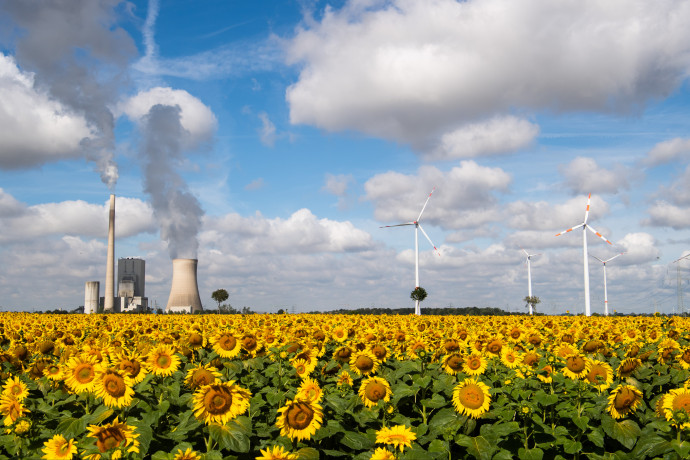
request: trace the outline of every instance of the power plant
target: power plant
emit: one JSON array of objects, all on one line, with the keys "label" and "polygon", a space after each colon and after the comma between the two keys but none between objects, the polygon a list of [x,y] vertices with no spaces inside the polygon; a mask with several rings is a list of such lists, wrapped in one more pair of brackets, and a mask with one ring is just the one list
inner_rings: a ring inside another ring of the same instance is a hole
[{"label": "power plant", "polygon": [[174,312],[194,313],[203,310],[199,294],[197,280],[197,259],[183,259],[179,258],[173,260],[173,273],[171,289],[165,313]]},{"label": "power plant", "polygon": [[148,300],[145,296],[145,260],[137,258],[120,258],[118,261],[118,292],[116,306],[120,312],[136,311],[137,312],[145,311],[148,305]]}]

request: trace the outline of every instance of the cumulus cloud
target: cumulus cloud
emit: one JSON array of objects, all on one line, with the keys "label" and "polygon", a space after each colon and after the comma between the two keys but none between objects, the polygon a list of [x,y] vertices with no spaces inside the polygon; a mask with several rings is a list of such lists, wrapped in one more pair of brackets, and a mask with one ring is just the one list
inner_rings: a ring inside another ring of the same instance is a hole
[{"label": "cumulus cloud", "polygon": [[189,149],[197,147],[211,138],[217,127],[217,119],[211,110],[197,98],[193,96],[186,91],[167,87],[157,87],[149,90],[142,91],[117,105],[116,114],[124,114],[141,124],[144,123],[152,107],[157,105],[176,106],[180,107],[180,120],[181,126],[187,133],[184,148]]},{"label": "cumulus cloud", "polygon": [[[627,233],[622,239],[617,241],[616,245],[624,248],[625,254],[616,260],[616,264],[627,265],[632,265],[655,261],[661,255],[655,239],[652,235],[644,232]],[[605,260],[614,255],[614,253],[600,258]]]},{"label": "cumulus cloud", "polygon": [[0,168],[7,169],[34,167],[48,162],[71,158],[81,157],[83,153],[80,146],[83,139],[96,135],[94,127],[90,126],[85,118],[57,100],[45,91],[34,88],[34,74],[20,70],[12,57],[0,54],[0,124],[3,128],[0,132]]},{"label": "cumulus cloud", "polygon": [[642,0],[554,2],[547,0],[516,2],[509,0],[458,2],[454,0],[415,1],[395,0],[388,2],[348,2],[340,10],[327,6],[320,21],[311,21],[304,25],[287,45],[287,62],[301,66],[299,80],[286,90],[291,122],[314,125],[329,131],[353,130],[422,147],[463,125],[502,114],[510,114],[516,108],[532,110],[621,112],[637,108],[649,99],[668,95],[687,77],[690,46],[690,3],[670,0],[652,3]]},{"label": "cumulus cloud", "polygon": [[493,118],[484,122],[467,124],[451,132],[444,134],[441,139],[440,145],[426,156],[429,160],[447,160],[469,158],[514,152],[527,147],[532,143],[539,133],[539,127],[527,120],[512,116],[502,116]]},{"label": "cumulus cloud", "polygon": [[559,172],[564,176],[566,185],[576,193],[616,193],[622,189],[629,189],[628,177],[631,173],[621,165],[616,165],[613,169],[609,170],[600,167],[593,158],[578,157],[566,165],[559,166]]},{"label": "cumulus cloud", "polygon": [[643,220],[641,224],[662,227],[670,227],[678,230],[690,227],[690,165],[685,170],[669,187],[661,186],[655,195],[660,198],[655,200],[648,210],[649,217]]},{"label": "cumulus cloud", "polygon": [[[556,231],[565,230],[583,222],[587,203],[587,196],[580,195],[570,199],[564,203],[554,205],[544,201],[534,202],[517,201],[506,205],[507,222],[510,227],[521,230],[534,231],[550,229]],[[592,195],[588,222],[596,226],[596,220],[609,212],[609,206],[599,195]]]},{"label": "cumulus cloud", "polygon": [[[0,239],[2,243],[29,241],[42,237],[53,235],[64,235],[82,237],[103,237],[107,235],[109,200],[101,205],[94,204],[79,200],[40,204],[29,206],[0,191],[0,224],[3,229]],[[138,199],[119,197],[116,201],[116,236],[122,238],[144,233],[153,233],[157,230],[150,205]]]},{"label": "cumulus cloud", "polygon": [[262,126],[259,131],[260,139],[262,144],[269,147],[273,147],[275,143],[276,139],[276,128],[274,124],[270,119],[267,113],[262,112],[257,115],[262,123]]},{"label": "cumulus cloud", "polygon": [[355,180],[351,174],[346,175],[344,174],[334,175],[328,172],[325,177],[325,184],[322,190],[326,191],[330,193],[339,197],[343,197],[346,195],[349,185]]},{"label": "cumulus cloud", "polygon": [[690,156],[690,138],[674,138],[657,144],[648,152],[643,162],[646,166],[656,166],[674,161],[686,159]]},{"label": "cumulus cloud", "polygon": [[374,203],[374,217],[379,221],[397,223],[413,221],[417,218],[431,189],[437,187],[424,213],[423,221],[449,229],[473,228],[499,219],[496,194],[505,193],[511,182],[511,176],[500,168],[485,167],[468,160],[446,172],[431,166],[420,167],[416,175],[408,175],[395,172],[388,172],[374,176],[365,183],[366,199]]}]

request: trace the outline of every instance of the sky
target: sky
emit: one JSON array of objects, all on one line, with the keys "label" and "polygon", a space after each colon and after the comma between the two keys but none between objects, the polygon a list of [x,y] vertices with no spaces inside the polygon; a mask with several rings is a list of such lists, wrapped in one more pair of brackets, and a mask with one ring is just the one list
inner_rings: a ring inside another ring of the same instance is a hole
[{"label": "sky", "polygon": [[478,306],[524,313],[529,280],[525,252],[531,254],[532,294],[541,298],[536,310],[549,314],[584,312],[583,229],[554,236],[583,222],[589,194],[592,198],[587,224],[613,244],[587,232],[591,312],[604,312],[604,260],[625,253],[606,265],[608,309],[623,313],[678,312],[682,291],[684,307],[690,311],[690,256],[690,235],[690,2],[679,0],[562,0],[352,0],[348,1],[110,0],[0,0],[0,307],[5,310],[71,309],[83,305],[86,281],[105,281],[109,195],[116,194],[115,258],[142,257],[146,262],[146,294],[151,305],[165,307],[170,290],[173,258],[197,258],[200,295],[205,308],[216,308],[210,293],[226,288],[231,306],[260,312],[413,307],[410,293],[415,287],[414,226],[380,228],[415,221],[428,199],[419,223],[438,251],[419,232],[419,278],[428,295],[421,308]]}]

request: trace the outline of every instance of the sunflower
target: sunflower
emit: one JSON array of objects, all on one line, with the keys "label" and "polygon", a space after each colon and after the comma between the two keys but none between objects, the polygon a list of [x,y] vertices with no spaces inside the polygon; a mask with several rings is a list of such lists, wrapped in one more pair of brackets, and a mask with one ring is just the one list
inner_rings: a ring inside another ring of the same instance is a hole
[{"label": "sunflower", "polygon": [[11,425],[17,421],[21,417],[25,414],[31,412],[25,408],[21,401],[19,401],[13,396],[3,394],[0,398],[0,416],[4,417],[4,425],[7,426]]},{"label": "sunflower", "polygon": [[184,452],[179,448],[172,460],[201,460],[201,455],[190,447],[188,447]]},{"label": "sunflower", "polygon": [[473,379],[466,379],[457,385],[453,391],[453,404],[457,412],[473,418],[478,418],[483,414],[489,410],[491,399],[489,391],[489,387],[480,381]]},{"label": "sunflower", "polygon": [[87,355],[83,354],[76,357],[70,358],[66,365],[65,376],[65,382],[72,392],[81,393],[93,392],[95,383],[96,372],[102,368],[98,363],[96,355]]},{"label": "sunflower", "polygon": [[543,382],[546,383],[552,383],[553,379],[552,377],[553,371],[553,367],[550,365],[545,365],[537,375],[538,379]]},{"label": "sunflower", "polygon": [[240,352],[241,344],[231,333],[227,332],[220,333],[214,338],[212,348],[218,355],[224,358],[233,358]]},{"label": "sunflower", "polygon": [[333,358],[337,361],[344,363],[349,361],[351,357],[352,353],[352,349],[350,347],[346,346],[342,346],[335,350],[333,354]]},{"label": "sunflower", "polygon": [[96,396],[102,398],[105,405],[109,407],[125,407],[131,404],[134,393],[131,379],[122,371],[112,368],[98,372],[95,381],[95,385],[94,389]]},{"label": "sunflower", "polygon": [[186,338],[183,343],[190,349],[195,350],[206,347],[208,341],[206,336],[202,332],[198,330],[192,330]]},{"label": "sunflower", "polygon": [[335,341],[339,342],[343,342],[348,338],[348,334],[347,329],[341,326],[335,326],[331,332],[331,336]]},{"label": "sunflower", "polygon": [[336,382],[338,386],[342,386],[347,385],[352,386],[353,384],[353,380],[350,374],[345,370],[343,370],[339,375]]},{"label": "sunflower", "polygon": [[55,381],[59,381],[63,379],[63,373],[59,363],[53,362],[45,365],[43,369],[43,375],[50,380]]},{"label": "sunflower", "polygon": [[359,375],[363,375],[367,376],[376,372],[380,364],[373,353],[367,350],[363,350],[358,352],[353,353],[349,361],[349,365],[352,370]]},{"label": "sunflower", "polygon": [[402,453],[404,447],[411,447],[412,441],[416,440],[416,434],[411,429],[404,425],[396,425],[389,428],[388,427],[384,427],[380,430],[376,432],[376,443],[388,444],[392,445],[394,449],[398,447]]},{"label": "sunflower", "polygon": [[520,365],[520,354],[515,350],[511,348],[507,347],[503,347],[501,351],[501,361],[507,368],[514,369]]},{"label": "sunflower", "polygon": [[[682,423],[673,423],[683,429],[690,429],[690,402],[690,389],[684,387],[668,391],[670,392],[662,397],[662,411],[668,421],[675,421],[680,418]],[[679,414],[679,412],[684,414]]]},{"label": "sunflower", "polygon": [[374,452],[368,460],[396,460],[397,458],[396,454],[390,451],[385,448],[376,448]]},{"label": "sunflower", "polygon": [[496,356],[500,355],[503,347],[503,340],[499,337],[494,337],[486,344],[485,351],[491,355]]},{"label": "sunflower", "polygon": [[194,393],[193,400],[193,411],[197,419],[204,421],[207,425],[213,423],[223,424],[246,412],[249,406],[251,395],[249,391],[236,385],[234,381],[228,381],[206,385],[201,387]]},{"label": "sunflower", "polygon": [[296,398],[303,399],[307,400],[311,402],[319,402],[323,397],[323,391],[320,387],[317,381],[310,378],[306,378],[301,384],[297,391]]},{"label": "sunflower", "polygon": [[17,376],[8,378],[3,387],[2,395],[14,396],[17,400],[21,402],[27,397],[29,393],[27,385]]},{"label": "sunflower", "polygon": [[464,357],[459,353],[454,353],[444,356],[442,362],[442,367],[444,372],[450,375],[454,375],[462,371],[464,362]]},{"label": "sunflower", "polygon": [[642,361],[638,358],[627,358],[622,360],[616,371],[617,376],[620,378],[626,378],[630,376],[634,372],[642,365]]},{"label": "sunflower", "polygon": [[308,362],[303,359],[292,359],[291,363],[295,370],[298,376],[302,379],[308,378],[308,377],[312,370]]},{"label": "sunflower", "polygon": [[591,364],[591,368],[585,377],[587,381],[594,385],[599,391],[602,391],[610,386],[613,382],[613,371],[610,365],[605,362],[597,360],[590,360]]},{"label": "sunflower", "polygon": [[184,382],[187,386],[193,390],[195,390],[205,385],[214,383],[222,377],[222,374],[209,363],[207,364],[203,364],[199,363],[198,365],[188,370]]},{"label": "sunflower", "polygon": [[379,344],[375,344],[370,347],[370,350],[379,362],[385,362],[386,359],[388,355],[388,349],[383,345]]},{"label": "sunflower", "polygon": [[141,357],[138,353],[131,353],[127,354],[123,353],[119,353],[113,361],[113,366],[117,369],[125,372],[128,377],[132,380],[132,384],[134,385],[141,382],[148,373]]},{"label": "sunflower", "polygon": [[554,349],[554,355],[560,358],[566,358],[571,355],[576,354],[578,350],[574,347],[568,343],[562,343]]},{"label": "sunflower", "polygon": [[584,379],[589,372],[591,368],[591,363],[584,357],[578,354],[574,354],[569,356],[565,360],[565,366],[562,370],[563,374],[570,379],[575,380]]},{"label": "sunflower", "polygon": [[690,348],[686,348],[683,352],[683,353],[678,354],[677,359],[683,369],[690,369]]},{"label": "sunflower", "polygon": [[274,446],[269,448],[260,450],[261,456],[257,456],[254,460],[297,460],[299,456],[297,453],[292,453],[287,451],[281,446]]},{"label": "sunflower", "polygon": [[[96,439],[94,445],[83,451],[82,456],[85,460],[100,460],[102,453],[110,452],[112,459],[121,458],[129,453],[139,453],[139,442],[136,438],[140,435],[134,432],[134,427],[120,422],[117,416],[113,422],[104,426],[91,425],[87,427],[88,433],[88,437]],[[98,453],[89,453],[92,451],[96,452],[96,449]]]},{"label": "sunflower", "polygon": [[607,409],[613,418],[618,419],[624,417],[630,413],[635,411],[637,407],[641,404],[642,398],[642,392],[632,385],[620,385],[612,391],[608,398],[608,404]]},{"label": "sunflower", "polygon": [[288,437],[293,440],[295,439],[298,441],[311,438],[321,426],[323,417],[322,407],[318,404],[304,400],[295,399],[286,403],[287,404],[278,410],[278,416],[276,422],[276,426],[281,429],[280,435]]},{"label": "sunflower", "polygon": [[363,380],[358,393],[364,405],[369,408],[374,407],[381,399],[385,402],[389,402],[392,392],[389,384],[385,379],[377,377],[370,377],[370,378]]},{"label": "sunflower", "polygon": [[45,460],[70,460],[77,452],[77,447],[75,442],[73,439],[67,440],[60,434],[56,434],[49,440],[45,442],[42,451],[45,455],[41,458]]},{"label": "sunflower", "polygon": [[486,371],[488,363],[487,359],[483,355],[479,353],[471,353],[465,360],[463,364],[463,371],[467,374],[472,376],[481,375]]},{"label": "sunflower", "polygon": [[180,367],[180,358],[175,353],[172,347],[167,345],[161,344],[149,352],[146,363],[152,374],[159,376],[163,376],[163,377],[172,375]]}]

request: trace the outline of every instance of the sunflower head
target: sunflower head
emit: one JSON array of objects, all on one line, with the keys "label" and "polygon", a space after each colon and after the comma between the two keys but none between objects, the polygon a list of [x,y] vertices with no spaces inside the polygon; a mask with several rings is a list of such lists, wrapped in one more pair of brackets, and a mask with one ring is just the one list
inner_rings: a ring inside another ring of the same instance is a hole
[{"label": "sunflower head", "polygon": [[234,381],[228,381],[206,385],[201,387],[194,393],[193,400],[193,410],[196,417],[207,424],[215,423],[224,424],[238,416],[244,414],[248,410],[251,393],[247,390],[236,385]]},{"label": "sunflower head", "polygon": [[134,431],[134,427],[120,422],[117,417],[112,423],[103,426],[91,425],[87,428],[88,432],[88,436],[95,439],[95,444],[83,452],[87,455],[90,450],[95,450],[100,453],[111,452],[113,456],[117,455],[121,457],[123,453],[139,453],[139,442],[136,438],[140,435]]},{"label": "sunflower head", "polygon": [[356,373],[360,375],[369,375],[376,372],[380,364],[374,355],[369,351],[364,350],[352,354],[349,363],[351,369]]},{"label": "sunflower head", "polygon": [[489,387],[482,382],[474,379],[466,379],[457,385],[453,391],[453,404],[457,412],[473,418],[478,418],[483,414],[489,410],[491,398],[489,391]]},{"label": "sunflower head", "polygon": [[364,405],[370,408],[375,406],[381,400],[385,402],[389,401],[391,396],[391,389],[389,384],[385,379],[377,377],[370,377],[370,378],[363,380],[358,393]]},{"label": "sunflower head", "polygon": [[286,405],[279,409],[276,424],[281,430],[281,435],[298,441],[311,438],[321,426],[323,417],[322,409],[320,405],[314,402],[310,402],[305,400],[296,399],[292,401],[288,401]]},{"label": "sunflower head", "polygon": [[622,418],[635,411],[642,401],[642,392],[632,385],[621,385],[613,390],[609,396],[607,409],[613,418],[617,419]]},{"label": "sunflower head", "polygon": [[390,427],[385,427],[376,432],[376,443],[392,445],[394,449],[398,447],[402,453],[405,447],[411,447],[412,441],[416,440],[416,435],[411,429],[404,425],[397,425]]},{"label": "sunflower head", "polygon": [[72,459],[77,453],[77,447],[75,441],[72,439],[67,440],[60,434],[56,434],[49,440],[45,442],[42,451],[45,454],[43,459],[68,460]]}]

